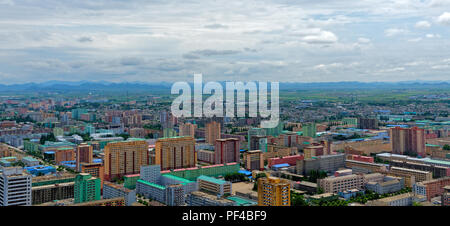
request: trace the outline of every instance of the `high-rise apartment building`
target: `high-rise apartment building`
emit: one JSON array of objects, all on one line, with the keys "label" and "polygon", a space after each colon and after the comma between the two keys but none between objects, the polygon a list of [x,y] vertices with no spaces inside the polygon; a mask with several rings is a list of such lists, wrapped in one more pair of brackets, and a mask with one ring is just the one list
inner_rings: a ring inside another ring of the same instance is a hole
[{"label": "high-rise apartment building", "polygon": [[194,137],[195,133],[195,128],[196,130],[197,126],[196,124],[188,123],[184,123],[179,126],[179,135],[182,136],[189,136]]},{"label": "high-rise apartment building", "polygon": [[288,180],[272,177],[266,178],[258,178],[258,206],[290,206],[290,184]]},{"label": "high-rise apartment building", "polygon": [[32,206],[32,176],[24,171],[22,167],[3,167],[2,175],[1,173],[0,178],[0,206],[18,206],[16,205],[25,206]]},{"label": "high-rise apartment building", "polygon": [[81,163],[91,163],[93,160],[93,148],[91,145],[85,144],[81,144],[77,146],[76,151],[76,166],[78,171],[81,171]]},{"label": "high-rise apartment building", "polygon": [[117,178],[130,174],[135,174],[139,173],[141,165],[149,165],[149,157],[148,144],[145,140],[141,139],[133,138],[126,141],[116,142],[112,142],[107,144],[104,149],[105,156],[104,159],[105,180],[110,181]]},{"label": "high-rise apartment building", "polygon": [[244,153],[244,160],[243,158],[244,164],[244,168],[251,171],[254,170],[263,170],[264,168],[264,158],[263,154],[261,150],[252,150]]},{"label": "high-rise apartment building", "polygon": [[214,158],[215,156],[215,164],[221,164],[235,162],[239,162],[240,158],[240,143],[238,139],[234,138],[229,138],[227,139],[217,139],[215,143]]},{"label": "high-rise apartment building", "polygon": [[309,123],[302,125],[303,136],[315,138],[317,136],[316,133],[316,124],[314,123]]},{"label": "high-rise apartment building", "polygon": [[[260,150],[258,149],[252,149],[251,142],[251,138],[254,136],[261,136],[265,137],[266,135],[266,130],[262,128],[252,128],[248,130],[248,150]],[[267,139],[266,142],[267,144]]]},{"label": "high-rise apartment building", "polygon": [[425,130],[417,127],[409,128],[404,128],[396,127],[390,129],[390,137],[391,141],[392,153],[397,154],[406,154],[419,155],[425,157],[426,153],[425,144]]},{"label": "high-rise apartment building", "polygon": [[88,173],[92,176],[100,179],[101,183],[101,187],[103,187],[104,177],[104,168],[103,163],[81,163],[81,172],[84,173]]},{"label": "high-rise apartment building", "polygon": [[263,152],[267,152],[267,138],[266,136],[254,135],[249,138],[249,142],[250,147],[249,150],[260,150]]},{"label": "high-rise apartment building", "polygon": [[161,170],[165,170],[182,168],[186,168],[195,167],[197,162],[197,158],[195,152],[195,140],[191,137],[186,136],[184,137],[174,137],[158,139],[155,145],[155,164],[161,166]]},{"label": "high-rise apartment building", "polygon": [[100,195],[101,191],[100,184],[101,183],[99,178],[92,177],[90,174],[84,173],[80,173],[80,174],[76,176],[75,180],[74,191],[74,203],[80,203],[93,201],[98,200],[100,200]]},{"label": "high-rise apartment building", "polygon": [[221,138],[221,124],[218,122],[213,121],[211,122],[206,124],[206,128],[205,133],[206,143],[212,144],[216,144],[215,143],[216,140]]},{"label": "high-rise apartment building", "polygon": [[375,118],[358,118],[357,121],[357,125],[359,129],[378,129],[378,120]]}]

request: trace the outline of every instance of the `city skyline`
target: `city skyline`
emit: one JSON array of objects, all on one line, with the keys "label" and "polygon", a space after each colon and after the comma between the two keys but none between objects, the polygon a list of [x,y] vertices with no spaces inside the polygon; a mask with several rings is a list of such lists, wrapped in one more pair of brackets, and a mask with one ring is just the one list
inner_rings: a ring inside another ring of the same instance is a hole
[{"label": "city skyline", "polygon": [[196,1],[114,1],[76,2],[47,0],[33,3],[19,0],[0,0],[0,84],[40,83],[50,81],[169,82],[192,80],[193,73],[203,73],[206,80],[224,81],[229,80],[258,80],[286,82],[330,82],[347,81],[370,82],[427,81],[449,81],[446,70],[450,67],[449,45],[450,1],[444,0],[410,1],[346,1],[337,3],[333,1],[231,1],[204,2]]}]

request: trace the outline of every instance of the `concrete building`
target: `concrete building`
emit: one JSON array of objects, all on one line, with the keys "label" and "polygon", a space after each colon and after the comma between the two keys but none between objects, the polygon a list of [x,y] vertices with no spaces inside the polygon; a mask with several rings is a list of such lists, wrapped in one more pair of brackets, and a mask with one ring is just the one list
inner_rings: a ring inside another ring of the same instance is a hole
[{"label": "concrete building", "polygon": [[424,181],[415,183],[413,186],[413,190],[414,194],[419,195],[425,196],[428,201],[435,197],[440,196],[445,193],[445,187],[450,185],[450,177],[446,177],[442,178]]},{"label": "concrete building", "polygon": [[215,145],[214,156],[215,159],[214,163],[217,164],[221,164],[235,162],[239,162],[240,160],[240,143],[238,139],[234,138],[229,138],[227,139],[218,139],[215,141]]},{"label": "concrete building", "polygon": [[208,192],[213,194],[222,196],[227,194],[231,194],[232,190],[232,186],[231,182],[214,178],[215,177],[210,177],[202,175],[203,176],[198,177],[197,180],[198,188],[199,190]]},{"label": "concrete building", "polygon": [[186,202],[189,206],[233,206],[235,205],[233,201],[224,198],[220,198],[214,195],[209,194],[204,192],[196,191],[187,195]]},{"label": "concrete building", "polygon": [[140,179],[146,181],[153,183],[158,183],[160,179],[161,175],[160,170],[160,166],[158,165],[150,165],[146,166],[141,166],[140,173]]},{"label": "concrete building", "polygon": [[417,202],[424,201],[424,197],[422,196],[416,196],[412,193],[405,193],[398,195],[384,198],[372,201],[369,205],[374,206],[412,206],[413,202]]},{"label": "concrete building", "polygon": [[291,186],[289,180],[272,177],[266,178],[258,178],[258,206],[290,206],[290,188]]},{"label": "concrete building", "polygon": [[303,125],[302,126],[303,136],[310,137],[314,138],[317,137],[316,132],[316,124],[314,123],[308,123]]},{"label": "concrete building", "polygon": [[342,192],[353,189],[357,189],[360,190],[364,188],[364,176],[360,175],[353,174],[351,175],[336,177],[333,176],[318,180],[318,186],[323,189],[324,193],[335,193]]},{"label": "concrete building", "polygon": [[251,147],[251,137],[256,136],[266,136],[266,130],[262,128],[250,128],[247,133],[248,133],[247,143],[248,147],[247,146],[248,150],[252,150]]},{"label": "concrete building", "polygon": [[215,154],[214,150],[206,150],[202,149],[197,151],[197,160],[200,162],[204,162],[212,164],[216,163],[215,162]]},{"label": "concrete building", "polygon": [[196,131],[197,126],[196,124],[186,123],[179,125],[179,135],[182,136],[189,136],[194,138],[195,134],[195,129]]},{"label": "concrete building", "polygon": [[76,176],[75,180],[74,191],[74,203],[79,203],[100,200],[101,187],[101,183],[99,178],[92,177],[90,174],[85,173],[81,173]]},{"label": "concrete building", "polygon": [[104,168],[103,163],[81,163],[81,172],[83,173],[87,173],[94,177],[99,178],[101,183],[101,188],[103,187],[104,179]]},{"label": "concrete building", "polygon": [[93,148],[91,145],[85,144],[80,144],[82,145],[78,145],[76,149],[76,166],[77,171],[81,171],[81,163],[92,163],[93,159]]},{"label": "concrete building", "polygon": [[103,199],[110,199],[118,197],[123,197],[125,201],[125,205],[127,206],[131,206],[135,201],[136,203],[136,192],[135,190],[131,190],[124,187],[123,186],[108,182],[105,182],[103,188]]},{"label": "concrete building", "polygon": [[387,166],[383,164],[374,163],[357,161],[351,160],[345,160],[345,167],[348,168],[352,169],[354,173],[375,173],[377,172],[382,173],[387,172]]},{"label": "concrete building", "polygon": [[216,140],[221,138],[221,124],[218,122],[213,121],[211,122],[206,124],[205,133],[206,144],[207,143],[212,144],[216,144],[215,143]]},{"label": "concrete building", "polygon": [[427,156],[426,155],[425,142],[425,133],[424,129],[421,129],[417,127],[407,128],[396,127],[390,129],[390,136],[392,149],[392,153],[397,154],[406,154],[419,155],[423,157]]},{"label": "concrete building", "polygon": [[155,164],[161,166],[161,170],[165,170],[185,168],[196,167],[197,159],[195,151],[195,140],[191,137],[186,136],[184,137],[174,137],[158,139],[155,145]]},{"label": "concrete building", "polygon": [[27,173],[20,167],[3,167],[2,172],[0,178],[0,206],[32,206],[32,179],[31,175]]},{"label": "concrete building", "polygon": [[21,161],[27,166],[36,166],[40,164],[39,160],[36,159],[32,157],[26,156],[22,158]]},{"label": "concrete building", "polygon": [[404,178],[400,177],[385,176],[381,182],[374,182],[376,181],[369,182],[365,184],[366,189],[374,192],[380,194],[393,193],[399,191],[405,187]]},{"label": "concrete building", "polygon": [[68,183],[52,184],[40,186],[33,186],[32,189],[32,205],[36,205],[48,202],[51,202],[55,200],[62,200],[67,199],[74,198],[74,182],[66,182]]},{"label": "concrete building", "polygon": [[264,152],[264,153],[267,152],[267,142],[268,144],[267,138],[266,136],[254,135],[250,137],[249,140],[250,149],[248,150],[260,150]]},{"label": "concrete building", "polygon": [[105,153],[104,162],[105,180],[110,181],[128,174],[135,174],[139,173],[140,167],[143,165],[149,165],[149,160],[148,143],[142,139],[132,138],[125,141],[108,143],[105,147],[104,152]]},{"label": "concrete building", "polygon": [[358,129],[369,129],[374,130],[378,129],[378,120],[375,118],[358,118],[357,121],[357,125]]},{"label": "concrete building", "polygon": [[116,198],[108,199],[104,199],[92,201],[80,203],[78,203],[70,205],[71,206],[125,206],[125,199],[122,197],[118,197]]},{"label": "concrete building", "polygon": [[244,168],[250,171],[255,170],[263,170],[264,168],[264,159],[263,154],[261,150],[252,150],[244,153],[244,159],[243,157],[244,164]]},{"label": "concrete building", "polygon": [[303,151],[305,159],[311,159],[313,157],[320,156],[324,155],[324,146],[320,145],[315,145],[313,146],[309,146],[304,148]]},{"label": "concrete building", "polygon": [[339,169],[344,167],[345,155],[346,154],[337,154],[333,155],[329,155],[319,156],[314,158],[301,160],[298,160],[296,166],[296,170],[297,174],[308,175],[310,171],[314,170],[319,171],[324,171],[328,173],[333,173]]},{"label": "concrete building", "polygon": [[130,135],[130,137],[137,138],[145,138],[147,134],[145,133],[145,129],[143,128],[131,128],[129,133]]},{"label": "concrete building", "polygon": [[434,178],[440,178],[450,176],[450,167],[428,164],[424,162],[423,163],[408,161],[394,160],[390,160],[390,166],[419,170],[432,172],[433,179]]},{"label": "concrete building", "polygon": [[415,178],[415,183],[425,181],[432,180],[432,173],[428,171],[424,171],[412,169],[403,168],[399,167],[391,167],[389,171],[390,174],[392,174],[400,176],[409,175],[413,175]]}]

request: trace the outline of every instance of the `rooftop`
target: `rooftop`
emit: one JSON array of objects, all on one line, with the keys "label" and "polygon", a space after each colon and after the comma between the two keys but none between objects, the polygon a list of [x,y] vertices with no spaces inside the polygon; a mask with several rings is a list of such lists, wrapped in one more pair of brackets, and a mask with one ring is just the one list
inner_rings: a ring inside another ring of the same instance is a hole
[{"label": "rooftop", "polygon": [[188,180],[184,178],[175,176],[173,175],[167,174],[165,174],[161,176],[169,178],[182,182],[183,183],[193,183],[193,181]]},{"label": "rooftop", "polygon": [[139,179],[137,182],[140,182],[147,185],[158,188],[159,189],[165,189],[165,188],[164,186],[153,183]]},{"label": "rooftop", "polygon": [[228,182],[224,180],[216,179],[216,178],[203,175],[200,176],[196,179],[199,180],[204,180],[212,183],[221,184],[221,185],[226,183]]}]

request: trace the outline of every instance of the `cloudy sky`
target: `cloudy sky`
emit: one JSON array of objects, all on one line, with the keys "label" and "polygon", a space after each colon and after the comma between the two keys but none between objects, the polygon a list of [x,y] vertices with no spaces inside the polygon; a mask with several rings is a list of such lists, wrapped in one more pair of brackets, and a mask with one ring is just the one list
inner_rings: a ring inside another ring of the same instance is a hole
[{"label": "cloudy sky", "polygon": [[205,80],[251,80],[311,82],[336,81],[379,81],[450,80],[450,0],[293,0],[140,0],[132,1],[114,0],[78,1],[60,0],[0,0],[0,83],[5,84],[32,82],[42,82],[50,80],[77,81],[81,80],[118,82],[125,81],[143,81],[147,82],[166,81],[191,81],[194,73],[202,73]]}]

